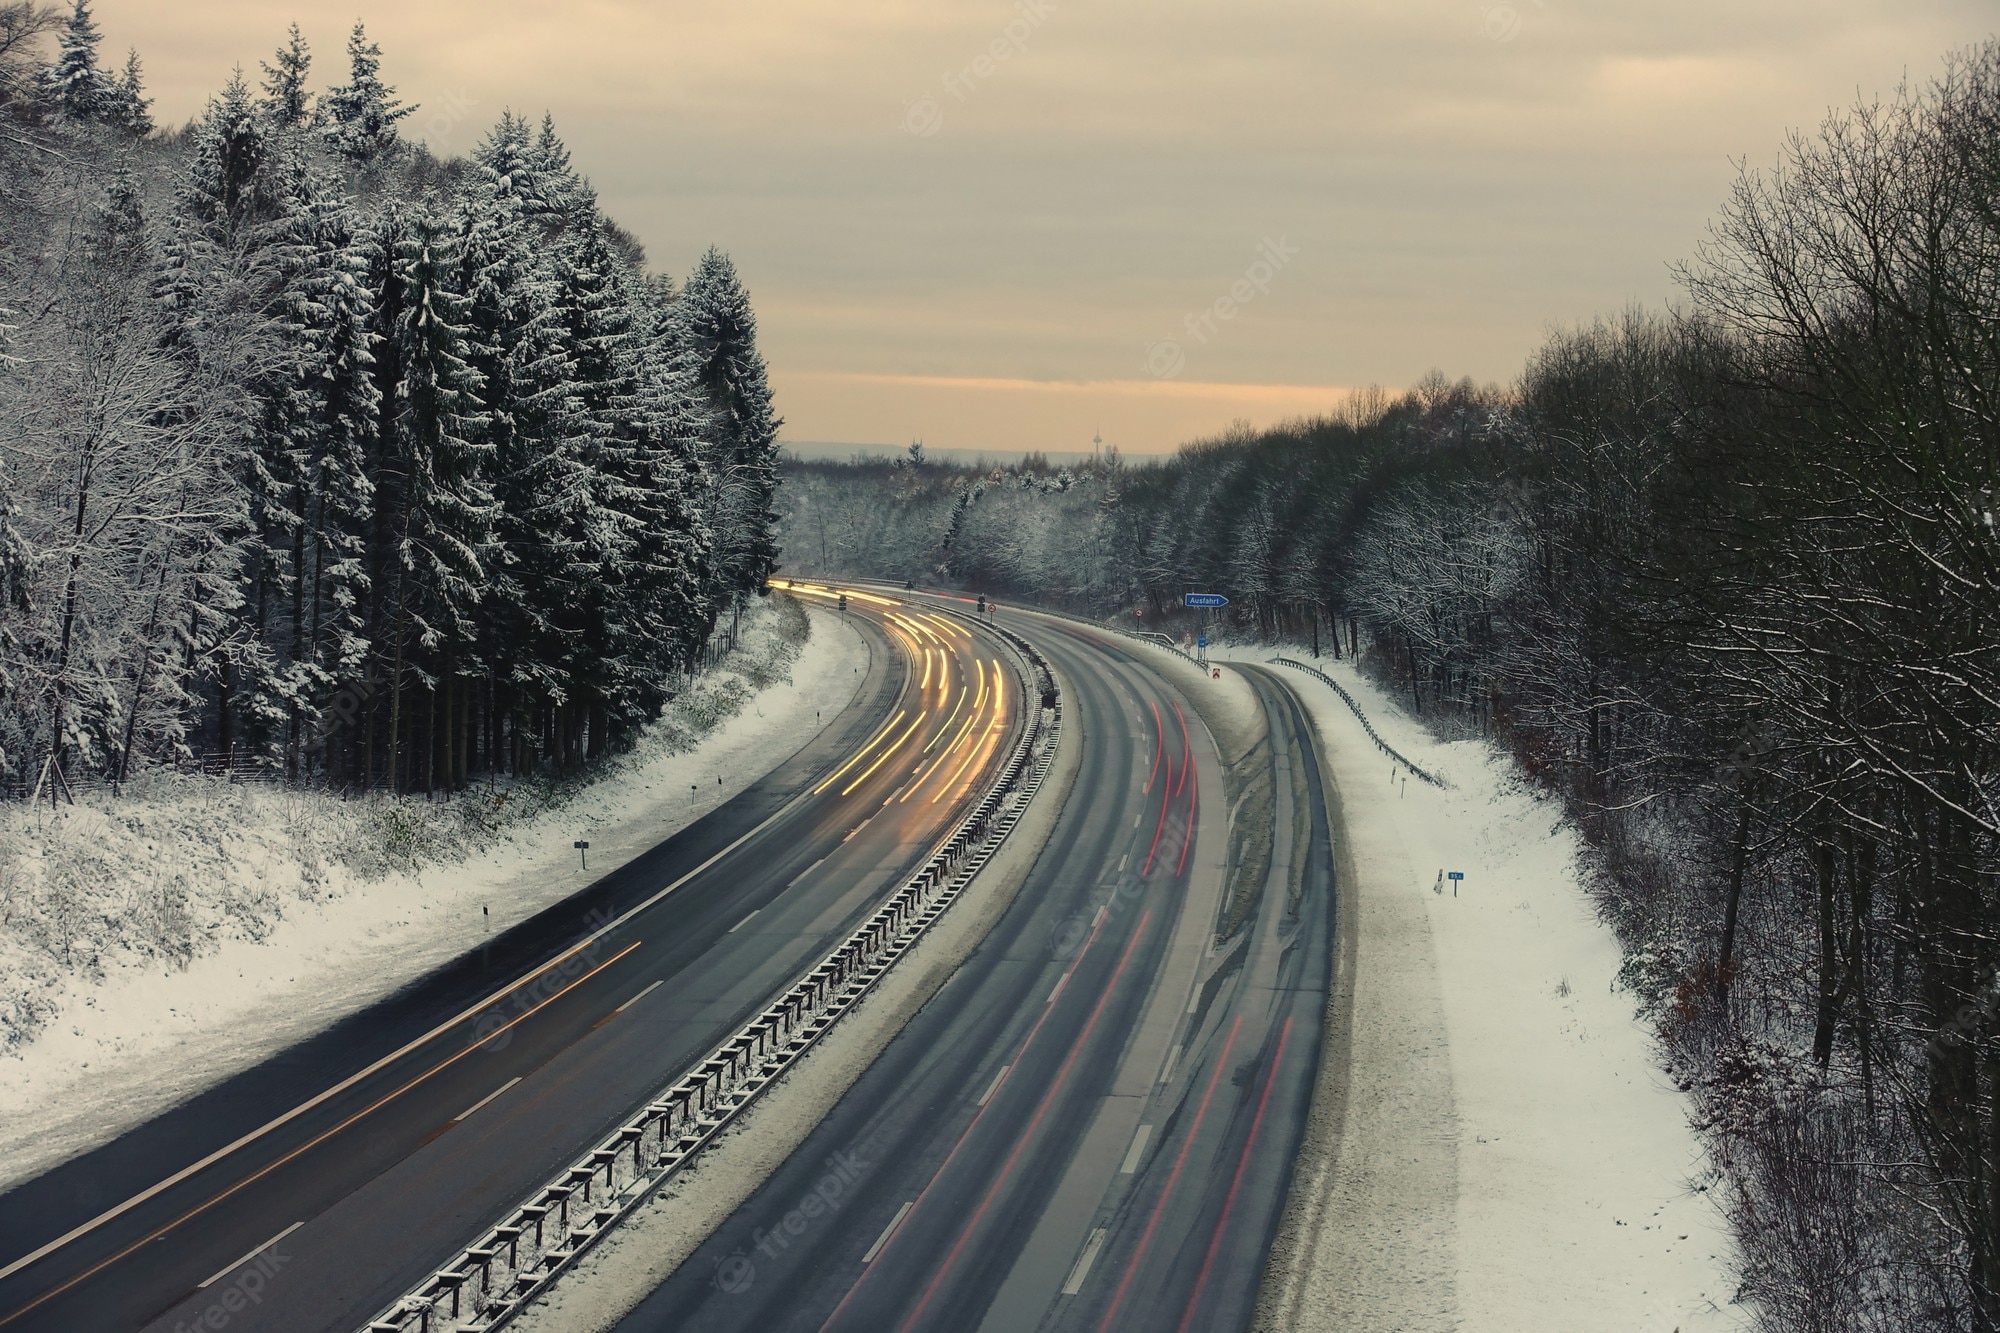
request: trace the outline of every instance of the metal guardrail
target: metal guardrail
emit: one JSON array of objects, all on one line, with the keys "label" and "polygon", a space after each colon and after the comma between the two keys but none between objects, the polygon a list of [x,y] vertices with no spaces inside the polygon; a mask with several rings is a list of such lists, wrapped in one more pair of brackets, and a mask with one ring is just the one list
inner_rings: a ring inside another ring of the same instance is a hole
[{"label": "metal guardrail", "polygon": [[1026,658],[1035,692],[1029,701],[1053,699],[1053,706],[1039,709],[992,788],[955,831],[890,899],[760,1013],[654,1098],[640,1116],[613,1132],[363,1328],[363,1333],[489,1333],[502,1327],[692,1158],[851,1009],[949,906],[1000,847],[1047,776],[1061,731],[1061,704],[1048,663],[1020,635],[988,625]]},{"label": "metal guardrail", "polygon": [[1406,758],[1382,740],[1359,705],[1345,688],[1321,671],[1305,663],[1277,655],[1271,661],[1292,667],[1317,679],[1331,687],[1351,709],[1368,736],[1381,751],[1423,781],[1441,789],[1450,789],[1449,781],[1427,771]]}]

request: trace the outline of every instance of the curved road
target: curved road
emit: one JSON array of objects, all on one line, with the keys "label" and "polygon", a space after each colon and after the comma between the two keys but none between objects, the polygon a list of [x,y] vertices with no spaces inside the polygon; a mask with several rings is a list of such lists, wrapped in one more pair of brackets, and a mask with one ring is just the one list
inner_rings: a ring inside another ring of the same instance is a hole
[{"label": "curved road", "polygon": [[351,1333],[720,1040],[872,909],[955,826],[1010,749],[1024,712],[1011,654],[964,628],[891,599],[856,593],[851,614],[869,624],[873,647],[858,704],[792,759],[722,808],[597,883],[412,987],[96,1151],[0,1195],[0,1330],[106,1333],[206,1326],[291,1333]]},{"label": "curved road", "polygon": [[1303,710],[1275,677],[1244,669],[1263,704],[1267,734],[1245,755],[1233,755],[1232,794],[1267,774],[1269,813],[1258,807],[1246,836],[1267,839],[1268,874],[1228,886],[1236,906],[1225,914],[1225,759],[1194,708],[1132,645],[1057,620],[1008,611],[1004,622],[1036,643],[1064,679],[1068,724],[1083,730],[1082,768],[1042,857],[992,933],[764,1187],[620,1326],[621,1333],[709,1330],[1221,1330],[1247,1325],[1309,1108],[1330,968],[1333,863],[1319,770]]}]

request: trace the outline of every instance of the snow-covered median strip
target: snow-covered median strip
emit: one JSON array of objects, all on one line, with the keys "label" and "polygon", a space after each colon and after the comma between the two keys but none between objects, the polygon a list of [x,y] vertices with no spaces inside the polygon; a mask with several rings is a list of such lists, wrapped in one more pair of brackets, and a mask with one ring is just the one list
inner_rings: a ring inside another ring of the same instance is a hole
[{"label": "snow-covered median strip", "polygon": [[[30,1032],[0,1055],[0,1188],[20,1181],[114,1136],[337,1021],[572,893],[715,808],[793,754],[853,699],[868,648],[858,634],[829,613],[813,612],[811,635],[801,647],[785,640],[774,606],[760,606],[737,657],[709,676],[629,755],[549,808],[498,828],[478,849],[409,869],[411,848],[384,851],[383,835],[412,825],[388,804],[208,781],[167,783],[119,797],[96,796],[54,822],[17,807],[0,810],[1,1029]],[[104,918],[156,910],[161,929],[105,940]],[[25,1024],[18,990],[36,978],[55,1017]],[[581,871],[572,841],[590,840],[590,872]],[[179,939],[180,952],[145,947],[146,939]]]},{"label": "snow-covered median strip", "polygon": [[[1733,1309],[1733,1249],[1725,1221],[1705,1190],[1714,1173],[1688,1121],[1690,1106],[1662,1071],[1654,1039],[1617,983],[1622,952],[1580,883],[1581,841],[1556,804],[1518,781],[1507,758],[1487,741],[1439,742],[1345,663],[1323,662],[1391,747],[1452,784],[1443,791],[1392,773],[1350,708],[1326,684],[1277,666],[1308,706],[1324,740],[1345,826],[1343,928],[1353,931],[1350,1068],[1329,1070],[1346,1102],[1328,1162],[1302,1160],[1299,1184],[1322,1195],[1295,1201],[1289,1271],[1273,1274],[1274,1327],[1366,1333],[1446,1328],[1504,1333],[1705,1333],[1743,1326]],[[1243,648],[1218,657],[1268,663],[1271,652]]]}]

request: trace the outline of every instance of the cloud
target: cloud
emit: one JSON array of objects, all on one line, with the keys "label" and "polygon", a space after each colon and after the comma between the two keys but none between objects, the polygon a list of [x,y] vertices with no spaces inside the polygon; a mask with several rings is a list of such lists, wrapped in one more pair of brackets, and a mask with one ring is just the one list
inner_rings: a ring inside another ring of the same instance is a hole
[{"label": "cloud", "polygon": [[[1055,430],[1050,395],[996,386],[1019,382],[1115,383],[1143,376],[1150,347],[1178,335],[1188,384],[1407,384],[1430,367],[1507,381],[1549,326],[1673,295],[1668,263],[1689,253],[1730,183],[1735,158],[1769,161],[1788,127],[1816,124],[1829,107],[1936,70],[1943,52],[1992,30],[1990,7],[1975,0],[1678,0],[1347,0],[1089,0],[769,0],[756,6],[673,0],[440,0],[374,7],[351,0],[218,0],[200,5],[98,0],[108,45],[140,47],[164,122],[191,115],[239,62],[252,74],[296,16],[332,77],[357,8],[385,50],[385,74],[430,117],[459,99],[440,146],[462,151],[504,107],[553,113],[606,204],[668,271],[683,272],[710,241],[729,247],[751,286],[795,438],[900,440],[919,416],[972,435]],[[1228,291],[1264,236],[1289,235],[1302,252],[1281,279],[1204,344],[1174,332]],[[1144,397],[1146,430],[1194,429],[1189,400],[1155,388]],[[889,375],[860,398],[803,376]],[[996,385],[946,394],[946,380]]]}]

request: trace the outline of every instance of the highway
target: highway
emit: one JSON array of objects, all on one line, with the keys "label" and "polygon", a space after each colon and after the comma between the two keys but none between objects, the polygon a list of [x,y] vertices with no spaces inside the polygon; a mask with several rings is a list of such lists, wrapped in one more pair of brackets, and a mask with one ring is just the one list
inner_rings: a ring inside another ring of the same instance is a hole
[{"label": "highway", "polygon": [[[1082,729],[1079,777],[1042,855],[995,930],[766,1184],[620,1325],[620,1333],[744,1330],[1204,1330],[1246,1327],[1309,1110],[1329,978],[1334,889],[1331,832],[1309,724],[1287,688],[1267,672],[1243,668],[1262,706],[1265,734],[1242,753],[1225,754],[1190,700],[1152,667],[1150,651],[1063,621],[1009,611],[1001,618],[1046,654],[1064,683],[1067,725]],[[1240,796],[1248,812],[1233,846],[1226,816]]]},{"label": "highway", "polygon": [[786,763],[715,812],[571,898],[468,952],[452,965],[129,1134],[0,1196],[0,1330],[113,1333],[191,1328],[218,1307],[231,1331],[351,1333],[713,1046],[871,910],[957,823],[1018,736],[1024,701],[1012,654],[983,634],[893,599],[854,593],[851,612],[872,642],[858,703]]}]

